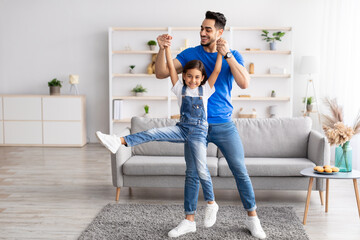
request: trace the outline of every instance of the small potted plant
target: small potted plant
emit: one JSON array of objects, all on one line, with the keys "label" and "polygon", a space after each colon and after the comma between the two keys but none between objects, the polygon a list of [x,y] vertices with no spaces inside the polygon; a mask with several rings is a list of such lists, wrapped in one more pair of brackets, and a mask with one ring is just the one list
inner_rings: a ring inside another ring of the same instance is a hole
[{"label": "small potted plant", "polygon": [[147,45],[148,45],[151,51],[154,51],[157,44],[155,40],[152,40],[148,41]]},{"label": "small potted plant", "polygon": [[50,95],[60,95],[60,89],[62,86],[62,82],[55,78],[53,79],[52,80],[48,82],[48,85],[50,89]]},{"label": "small potted plant", "polygon": [[307,97],[307,100],[304,96],[303,101],[304,104],[305,102],[305,98],[306,100],[306,108],[308,112],[311,112],[313,108],[313,105],[314,101],[313,97]]},{"label": "small potted plant", "polygon": [[149,106],[147,105],[145,105],[144,108],[145,111],[144,118],[149,118],[150,117],[149,114]]},{"label": "small potted plant", "polygon": [[281,41],[281,39],[285,34],[285,32],[277,31],[279,32],[274,32],[272,35],[273,37],[268,36],[269,32],[270,31],[264,30],[261,31],[264,32],[260,35],[264,37],[263,40],[267,41],[265,42],[270,42],[270,50],[276,50],[276,42],[274,41]]},{"label": "small potted plant", "polygon": [[134,72],[135,65],[130,65],[129,67],[129,71],[132,75]]},{"label": "small potted plant", "polygon": [[271,97],[276,97],[276,93],[275,90],[272,90],[271,95]]},{"label": "small potted plant", "polygon": [[135,85],[137,86],[133,88],[132,91],[135,95],[136,96],[143,96],[146,91],[147,93],[147,89],[145,88],[140,84],[137,84],[139,85]]}]

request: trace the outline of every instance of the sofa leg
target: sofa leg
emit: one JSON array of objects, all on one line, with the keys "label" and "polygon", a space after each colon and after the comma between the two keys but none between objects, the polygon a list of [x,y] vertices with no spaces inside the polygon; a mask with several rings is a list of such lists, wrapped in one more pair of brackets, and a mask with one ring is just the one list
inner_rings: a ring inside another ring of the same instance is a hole
[{"label": "sofa leg", "polygon": [[324,191],[319,191],[320,201],[321,201],[321,205],[324,205],[324,196],[323,198]]},{"label": "sofa leg", "polygon": [[117,187],[116,190],[116,201],[120,200],[119,199],[120,191],[120,187]]}]

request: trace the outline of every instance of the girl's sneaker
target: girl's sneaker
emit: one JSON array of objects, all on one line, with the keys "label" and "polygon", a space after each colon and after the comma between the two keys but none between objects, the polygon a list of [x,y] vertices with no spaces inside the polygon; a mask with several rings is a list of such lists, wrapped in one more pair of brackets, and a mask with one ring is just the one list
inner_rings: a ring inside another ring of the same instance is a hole
[{"label": "girl's sneaker", "polygon": [[104,134],[99,131],[97,131],[96,134],[97,137],[101,143],[103,145],[111,152],[114,154],[116,154],[116,153],[120,147],[121,146],[121,142],[120,138],[114,135],[110,135]]},{"label": "girl's sneaker", "polygon": [[178,237],[187,233],[194,232],[196,232],[196,223],[188,220],[187,219],[183,219],[185,220],[181,221],[179,225],[170,231],[168,232],[168,236],[171,237]]}]

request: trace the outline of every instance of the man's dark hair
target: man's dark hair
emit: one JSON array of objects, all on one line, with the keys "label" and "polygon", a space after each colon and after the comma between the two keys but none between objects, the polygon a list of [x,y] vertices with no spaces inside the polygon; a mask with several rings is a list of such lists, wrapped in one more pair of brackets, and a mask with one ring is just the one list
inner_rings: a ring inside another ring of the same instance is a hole
[{"label": "man's dark hair", "polygon": [[207,19],[211,19],[215,20],[215,27],[218,29],[224,29],[226,24],[226,20],[225,15],[219,12],[215,12],[207,11],[205,17]]}]

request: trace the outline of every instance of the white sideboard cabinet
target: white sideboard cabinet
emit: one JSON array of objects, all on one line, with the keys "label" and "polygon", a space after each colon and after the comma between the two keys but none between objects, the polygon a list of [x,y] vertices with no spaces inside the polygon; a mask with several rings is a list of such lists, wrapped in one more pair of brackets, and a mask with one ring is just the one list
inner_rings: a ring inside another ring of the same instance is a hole
[{"label": "white sideboard cabinet", "polygon": [[38,95],[0,95],[0,119],[1,123],[0,138],[0,144],[3,146],[68,146],[81,147],[86,144],[86,100],[85,96],[64,95],[60,96]]}]

